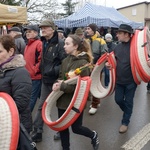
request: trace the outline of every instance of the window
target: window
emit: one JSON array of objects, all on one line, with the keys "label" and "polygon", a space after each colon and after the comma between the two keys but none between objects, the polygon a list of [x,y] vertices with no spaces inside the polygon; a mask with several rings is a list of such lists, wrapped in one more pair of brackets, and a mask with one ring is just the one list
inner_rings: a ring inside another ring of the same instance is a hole
[{"label": "window", "polygon": [[132,16],[136,16],[136,8],[132,8]]}]

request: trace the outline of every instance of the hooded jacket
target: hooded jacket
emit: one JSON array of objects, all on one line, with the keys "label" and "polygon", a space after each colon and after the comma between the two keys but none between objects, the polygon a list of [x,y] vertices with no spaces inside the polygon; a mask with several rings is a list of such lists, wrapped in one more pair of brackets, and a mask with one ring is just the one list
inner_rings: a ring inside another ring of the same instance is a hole
[{"label": "hooded jacket", "polygon": [[[66,56],[68,57],[64,59],[61,66],[59,77],[60,80],[64,80],[65,74],[72,70],[74,70],[89,63],[88,59],[88,55],[84,52],[81,53],[77,55],[79,56],[70,55]],[[64,93],[57,101],[57,107],[60,109],[66,110],[70,103],[75,90],[76,85],[71,85],[65,84],[63,81],[60,88],[60,90],[64,92]],[[82,76],[89,76],[90,74],[90,69],[86,68],[88,69],[83,70],[80,75],[80,76],[84,77]]]},{"label": "hooded jacket", "polygon": [[32,123],[31,113],[29,105],[32,87],[31,83],[31,79],[29,74],[27,70],[25,68],[25,61],[23,57],[23,55],[19,54],[17,55],[15,55],[14,58],[7,62],[2,65],[0,69],[0,91],[8,94],[12,97],[15,102],[19,112],[20,116],[20,120],[23,124],[29,133],[31,131]]}]

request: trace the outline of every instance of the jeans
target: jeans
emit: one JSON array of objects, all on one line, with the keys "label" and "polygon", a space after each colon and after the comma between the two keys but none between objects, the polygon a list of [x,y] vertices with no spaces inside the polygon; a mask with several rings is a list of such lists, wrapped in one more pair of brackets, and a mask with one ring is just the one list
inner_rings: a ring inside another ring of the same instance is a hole
[{"label": "jeans", "polygon": [[[92,131],[86,127],[82,126],[83,114],[83,112],[82,112],[75,122],[71,125],[72,129],[72,130],[74,133],[88,137],[92,139],[94,135],[93,131]],[[63,148],[63,150],[69,150],[70,148],[70,139],[69,128],[66,129],[62,131],[60,131],[61,143],[61,144]],[[59,118],[62,116],[65,111],[66,110],[58,109],[58,114]]]},{"label": "jeans", "polygon": [[116,102],[119,106],[123,112],[122,124],[128,126],[128,125],[130,122],[130,120],[133,108],[133,100],[137,86],[136,83],[132,82],[134,83],[128,84],[124,84],[126,85],[120,84],[116,84],[115,91],[115,100]]},{"label": "jeans", "polygon": [[32,90],[30,104],[31,113],[33,110],[37,100],[40,96],[41,88],[41,80],[32,80]]},{"label": "jeans", "polygon": [[104,80],[105,86],[108,86],[109,82],[109,68],[108,70],[105,66],[103,70],[104,70],[105,77]]},{"label": "jeans", "polygon": [[41,92],[41,96],[40,96],[38,108],[36,112],[34,121],[33,122],[33,127],[35,131],[36,129],[37,133],[42,133],[43,131],[43,122],[44,124],[42,117],[42,107],[46,99],[51,92],[52,90],[52,85],[54,84],[48,84],[50,85],[44,84],[42,81]]}]

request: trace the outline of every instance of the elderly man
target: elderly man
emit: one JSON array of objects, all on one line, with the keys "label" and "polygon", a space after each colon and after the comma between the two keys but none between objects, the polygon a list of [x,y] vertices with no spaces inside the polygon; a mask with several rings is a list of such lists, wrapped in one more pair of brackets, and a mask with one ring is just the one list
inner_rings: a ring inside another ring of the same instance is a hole
[{"label": "elderly man", "polygon": [[10,35],[15,39],[16,51],[15,53],[18,54],[23,54],[24,56],[24,51],[26,44],[22,36],[22,33],[20,28],[18,27],[13,27],[8,30]]},{"label": "elderly man", "polygon": [[84,38],[84,32],[82,28],[78,28],[75,30],[75,34],[81,38],[81,39]]},{"label": "elderly man", "polygon": [[41,63],[40,67],[42,78],[41,95],[39,101],[37,112],[36,112],[33,124],[33,128],[32,137],[33,141],[38,142],[42,141],[43,124],[42,113],[42,107],[44,102],[49,94],[52,90],[52,86],[53,84],[57,79],[58,78],[60,65],[62,61],[66,56],[66,54],[63,47],[64,47],[64,41],[58,38],[58,33],[56,30],[55,24],[52,21],[48,20],[44,20],[39,26],[41,30],[42,35],[41,39],[43,44],[42,55]]}]

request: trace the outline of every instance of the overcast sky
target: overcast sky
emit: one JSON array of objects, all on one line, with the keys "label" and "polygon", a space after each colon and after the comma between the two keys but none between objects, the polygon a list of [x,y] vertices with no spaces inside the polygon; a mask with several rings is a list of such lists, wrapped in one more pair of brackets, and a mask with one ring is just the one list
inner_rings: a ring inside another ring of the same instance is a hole
[{"label": "overcast sky", "polygon": [[[104,6],[107,5],[105,6],[111,7],[118,8],[130,5],[141,2],[145,2],[143,1],[145,0],[100,0],[96,0],[96,3]],[[149,2],[150,2],[150,0],[146,0],[145,1]]]},{"label": "overcast sky", "polygon": [[[90,2],[100,5],[110,7],[118,8],[130,5],[141,2],[145,1],[150,2],[150,0],[72,0],[72,2]],[[56,0],[60,3],[63,3],[67,0]]]}]

